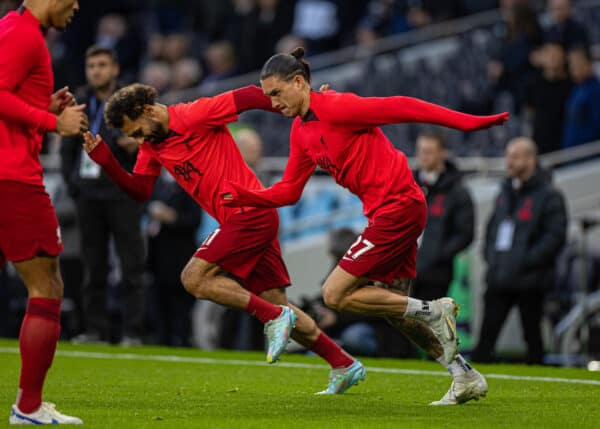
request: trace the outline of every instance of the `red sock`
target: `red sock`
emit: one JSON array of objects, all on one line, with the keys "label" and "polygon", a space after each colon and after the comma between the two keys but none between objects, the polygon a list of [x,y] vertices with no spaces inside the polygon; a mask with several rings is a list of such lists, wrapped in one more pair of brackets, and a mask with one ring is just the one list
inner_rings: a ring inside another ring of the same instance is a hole
[{"label": "red sock", "polygon": [[280,306],[273,304],[251,293],[249,302],[246,308],[246,312],[255,317],[263,323],[267,323],[267,322],[276,318],[281,314],[282,310]]},{"label": "red sock", "polygon": [[331,366],[333,368],[347,367],[353,364],[354,359],[330,338],[325,333],[321,333],[310,349],[312,351],[327,361]]},{"label": "red sock", "polygon": [[60,333],[60,300],[47,298],[29,298],[26,313],[21,326],[19,340],[21,359],[20,390],[17,405],[20,410],[25,413],[30,413],[38,409],[41,404],[43,386],[46,374],[51,365]]}]

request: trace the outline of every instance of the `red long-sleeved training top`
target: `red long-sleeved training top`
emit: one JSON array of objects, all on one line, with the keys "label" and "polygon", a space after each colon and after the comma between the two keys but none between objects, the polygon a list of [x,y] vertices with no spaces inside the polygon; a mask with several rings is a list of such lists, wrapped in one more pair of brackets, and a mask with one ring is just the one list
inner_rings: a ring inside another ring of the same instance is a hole
[{"label": "red long-sleeved training top", "polygon": [[9,13],[0,21],[0,180],[9,180],[39,185],[43,185],[43,172],[39,158],[44,132],[56,130],[56,116],[48,111],[54,83],[51,60],[40,23],[25,7],[18,10]]},{"label": "red long-sleeved training top", "polygon": [[146,141],[140,146],[133,175],[129,173],[121,167],[106,144],[102,142],[89,153],[92,159],[101,165],[113,180],[133,198],[142,201],[149,197],[162,167],[166,168],[186,192],[209,214],[222,224],[233,214],[241,211],[241,209],[222,206],[219,201],[219,191],[225,180],[235,181],[249,189],[263,189],[262,185],[255,175],[245,162],[226,124],[237,120],[238,114],[252,108],[272,110],[270,101],[257,86],[248,86],[211,97],[201,98],[193,102],[176,104],[168,107],[169,119],[169,137],[157,144]]},{"label": "red long-sleeved training top", "polygon": [[222,200],[222,205],[233,206],[275,207],[293,204],[299,200],[304,187],[317,165],[331,174],[338,183],[362,199],[364,215],[370,220],[377,216],[396,211],[398,205],[408,200],[425,201],[423,194],[415,182],[405,155],[393,146],[378,126],[386,124],[409,122],[419,122],[436,124],[467,131],[485,128],[505,122],[508,118],[508,113],[489,116],[477,116],[461,113],[410,97],[362,98],[353,93],[311,92],[310,109],[303,118],[297,117],[293,122],[290,138],[290,156],[282,180],[270,188],[262,190],[253,190],[231,180],[225,184],[221,193],[222,198],[227,192],[232,194],[233,200]]}]

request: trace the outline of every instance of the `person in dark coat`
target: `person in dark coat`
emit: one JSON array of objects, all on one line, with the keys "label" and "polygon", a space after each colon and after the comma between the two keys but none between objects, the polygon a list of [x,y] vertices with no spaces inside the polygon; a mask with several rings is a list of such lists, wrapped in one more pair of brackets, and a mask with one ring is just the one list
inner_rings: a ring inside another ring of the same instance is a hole
[{"label": "person in dark coat", "polygon": [[[110,337],[107,314],[108,274],[110,270],[109,248],[110,240],[114,240],[122,274],[124,323],[122,345],[133,345],[141,343],[144,314],[144,291],[143,287],[144,247],[140,225],[143,206],[132,200],[102,171],[101,167],[92,161],[83,150],[81,137],[64,138],[61,146],[62,174],[70,195],[75,200],[86,277],[82,291],[85,331],[74,338],[74,342],[89,342],[106,341]],[[136,159],[137,145],[119,132],[107,129],[103,116],[105,101],[116,91],[119,68],[116,55],[112,50],[97,46],[91,46],[86,53],[86,75],[89,89],[78,101],[85,105],[90,124],[90,131],[94,134],[102,134],[117,159],[126,170],[132,171]]]},{"label": "person in dark coat", "polygon": [[164,170],[154,189],[153,195],[147,206],[147,212],[149,220],[146,230],[148,237],[148,268],[153,277],[153,295],[156,311],[153,315],[160,344],[182,347],[190,345],[191,326],[190,315],[195,299],[181,287],[180,274],[187,263],[190,255],[197,247],[195,237],[195,233],[201,223],[202,211],[198,205],[175,181],[169,173]]},{"label": "person in dark coat", "polygon": [[414,177],[426,196],[428,209],[427,223],[421,241],[418,253],[416,286],[417,294],[429,300],[439,296],[447,296],[449,285],[453,277],[453,261],[455,256],[470,245],[474,236],[474,210],[471,196],[462,182],[462,176],[454,164],[449,160],[443,137],[431,131],[420,135],[417,141],[417,153],[419,168],[414,171]]},{"label": "person in dark coat", "polygon": [[486,230],[484,256],[487,266],[486,282],[487,288],[484,299],[485,309],[478,344],[473,354],[473,360],[485,362],[493,360],[494,348],[501,329],[511,308],[516,304],[519,308],[524,337],[527,347],[527,364],[542,364],[544,353],[541,332],[542,312],[545,292],[552,288],[555,263],[566,240],[567,214],[563,196],[547,179],[537,166],[536,144],[528,138],[518,137],[509,143],[506,150],[506,162],[507,176],[496,199]]}]

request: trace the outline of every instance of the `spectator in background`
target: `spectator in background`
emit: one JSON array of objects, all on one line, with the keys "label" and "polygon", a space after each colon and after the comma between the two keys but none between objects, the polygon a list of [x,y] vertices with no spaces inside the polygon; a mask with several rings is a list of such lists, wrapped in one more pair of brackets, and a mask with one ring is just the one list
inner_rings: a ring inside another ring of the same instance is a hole
[{"label": "spectator in background", "polygon": [[134,80],[138,72],[142,49],[142,44],[133,28],[130,27],[125,16],[116,13],[112,14],[104,15],[98,22],[95,44],[106,49],[114,50],[119,61],[121,78],[124,82],[129,82]]},{"label": "spectator in background", "polygon": [[161,58],[170,65],[173,65],[184,58],[189,55],[191,42],[190,38],[184,34],[180,33],[174,33],[168,35],[163,38],[161,47],[162,49]]},{"label": "spectator in background", "polygon": [[[144,303],[144,294],[142,281],[144,265],[144,248],[140,228],[142,205],[128,198],[83,150],[81,137],[63,139],[61,151],[63,178],[76,205],[81,237],[81,244],[86,273],[86,278],[83,291],[85,332],[75,338],[75,342],[95,342],[107,339],[108,331],[106,310],[107,292],[107,278],[109,271],[109,245],[111,238],[114,240],[119,257],[125,294],[123,306],[125,310],[123,345],[141,344]],[[90,130],[93,134],[102,133],[115,156],[124,168],[131,171],[136,159],[136,144],[119,132],[107,128],[103,116],[105,101],[116,91],[119,68],[115,51],[98,46],[91,46],[86,53],[86,75],[88,83],[88,90],[85,97],[79,101],[87,106],[85,111],[89,118]]]},{"label": "spectator in background", "polygon": [[463,14],[462,1],[460,0],[408,0],[407,3],[408,6],[407,17],[410,24],[413,28],[419,28],[434,22],[438,22],[457,18]]},{"label": "spectator in background", "polygon": [[448,155],[442,135],[434,132],[424,132],[417,138],[417,155],[419,168],[414,171],[414,177],[426,196],[428,210],[427,221],[418,252],[416,286],[419,296],[427,300],[431,300],[438,296],[447,296],[450,283],[453,277],[453,262],[456,255],[470,245],[474,236],[474,209],[472,200],[468,191],[462,182],[462,176],[454,164],[448,159]]},{"label": "spectator in background", "polygon": [[484,315],[478,344],[473,354],[473,360],[484,362],[492,361],[494,348],[503,324],[511,308],[516,304],[519,308],[524,336],[527,345],[527,364],[542,364],[544,352],[541,333],[542,311],[545,293],[552,288],[555,263],[566,239],[567,215],[563,197],[543,176],[537,167],[536,144],[528,138],[520,137],[509,142],[506,151],[507,178],[503,183],[486,228],[484,255],[487,265],[487,289],[484,299]]},{"label": "spectator in background", "polygon": [[492,59],[488,65],[488,77],[495,88],[496,92],[506,91],[512,95],[515,104],[514,109],[518,114],[524,101],[527,83],[531,80],[535,72],[530,60],[530,56],[536,47],[540,45],[542,40],[541,31],[534,10],[527,5],[518,3],[518,4],[505,10],[505,22],[500,31],[502,31],[497,40],[491,54]]},{"label": "spectator in background", "polygon": [[205,58],[207,69],[207,73],[206,77],[202,83],[202,85],[211,84],[224,79],[234,76],[238,72],[237,63],[237,59],[233,47],[229,41],[222,40],[213,43],[208,46],[205,53]]},{"label": "spectator in background", "polygon": [[[298,36],[291,34],[287,34],[280,39],[277,43],[275,47],[275,53],[288,53],[293,51],[297,47],[301,47],[308,51],[307,45],[305,40]],[[310,52],[305,55],[310,56]]]},{"label": "spectator in background", "polygon": [[343,2],[339,0],[298,0],[295,7],[293,27],[292,32],[296,35],[302,37],[307,43],[310,50],[314,53],[321,53],[326,51],[335,49],[339,47],[339,38],[341,31],[340,12]]},{"label": "spectator in background", "polygon": [[577,47],[570,50],[568,54],[569,70],[574,86],[566,105],[566,117],[562,144],[562,148],[567,148],[591,142],[600,139],[600,80],[595,76],[592,59],[589,50],[584,47]]},{"label": "spectator in background", "polygon": [[289,33],[292,26],[294,8],[292,1],[272,0],[258,0],[252,3],[245,0],[238,0],[233,2],[235,11],[229,24],[227,37],[233,45],[239,59],[239,67],[242,72],[258,70],[268,58],[275,53],[275,45],[280,38]]},{"label": "spectator in background", "polygon": [[399,2],[392,0],[371,0],[368,5],[367,12],[357,25],[356,36],[357,41],[361,46],[368,47],[372,47],[379,38],[403,32],[410,30],[411,26],[401,8]]},{"label": "spectator in background", "polygon": [[261,168],[261,162],[263,155],[263,143],[259,134],[254,130],[250,128],[242,128],[235,133],[234,137],[243,158],[248,165],[255,173],[263,185],[268,185],[269,178]]},{"label": "spectator in background", "polygon": [[202,78],[202,68],[199,62],[193,58],[184,58],[175,63],[172,68],[172,81],[171,90],[182,90],[197,87]]},{"label": "spectator in background", "polygon": [[573,18],[572,5],[570,0],[548,0],[548,21],[544,27],[544,37],[546,41],[557,43],[561,44],[567,51],[576,46],[582,46],[589,47],[589,38],[586,30],[584,26]]},{"label": "spectator in background", "polygon": [[172,70],[168,63],[161,61],[155,61],[147,64],[141,71],[140,82],[147,85],[153,86],[157,91],[161,95],[165,93],[170,89],[172,82]]},{"label": "spectator in background", "polygon": [[187,193],[183,191],[168,172],[164,169],[154,188],[153,195],[147,206],[147,212],[149,219],[146,229],[148,237],[148,267],[153,277],[154,295],[157,312],[153,314],[160,344],[182,347],[190,345],[190,313],[195,300],[181,285],[180,274],[189,259],[189,254],[196,250],[195,233],[200,224],[202,213],[201,209]]},{"label": "spectator in background", "polygon": [[571,91],[572,85],[567,73],[565,53],[563,46],[556,43],[546,43],[541,50],[541,62],[542,70],[540,74],[536,74],[527,88],[526,97],[526,115],[531,123],[533,131],[533,140],[536,142],[539,154],[560,150],[565,119],[565,109],[567,100]]}]

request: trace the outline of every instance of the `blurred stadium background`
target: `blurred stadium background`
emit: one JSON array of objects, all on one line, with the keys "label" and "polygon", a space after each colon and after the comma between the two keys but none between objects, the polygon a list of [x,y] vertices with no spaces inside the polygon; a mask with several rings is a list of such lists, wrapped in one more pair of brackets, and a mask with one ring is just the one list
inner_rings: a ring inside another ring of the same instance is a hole
[{"label": "blurred stadium background", "polygon": [[[258,82],[258,69],[271,54],[304,44],[314,71],[313,88],[328,82],[336,91],[351,91],[363,96],[408,95],[478,115],[509,110],[512,118],[506,126],[469,134],[445,130],[444,136],[475,202],[476,233],[474,242],[456,258],[451,294],[464,305],[460,323],[463,350],[468,353],[478,338],[482,318],[485,262],[481,259],[485,226],[505,172],[503,154],[507,142],[514,137],[534,133],[525,86],[540,72],[535,53],[548,39],[554,21],[552,1],[520,0],[239,0],[118,0],[84,1],[71,27],[64,33],[49,32],[48,41],[53,57],[57,89],[67,84],[77,94],[83,94],[85,50],[94,43],[115,49],[121,63],[121,84],[140,81],[157,87],[165,104],[186,101]],[[600,359],[600,228],[595,227],[600,220],[600,140],[572,147],[555,149],[540,156],[541,167],[552,172],[554,184],[561,190],[567,202],[569,217],[569,240],[556,265],[556,282],[545,289],[543,328],[547,364],[599,367],[593,361]],[[297,205],[280,209],[282,245],[294,285],[289,291],[291,299],[299,303],[311,301],[320,291],[320,285],[333,263],[328,254],[329,231],[347,226],[359,232],[365,225],[359,200],[334,184],[330,177],[317,171]],[[63,338],[69,339],[82,332],[81,287],[83,276],[73,204],[65,194],[60,171],[60,138],[48,135],[42,156],[46,185],[58,209],[67,248],[64,254],[66,297],[63,307]],[[197,303],[190,311],[189,337],[175,344],[161,337],[155,310],[161,305],[150,274],[145,280],[147,311],[143,343],[209,347],[253,348],[245,339],[257,327],[236,321],[233,327],[214,326],[221,342],[202,342],[202,321],[211,320],[210,310]],[[285,166],[291,120],[262,112],[247,112],[231,127],[234,134],[248,128],[255,130],[262,142],[262,157],[254,166],[266,186],[278,180]],[[8,266],[0,275],[0,336],[16,337],[26,302],[25,289],[19,286],[14,272]],[[587,36],[581,42],[589,48],[600,76],[600,0],[575,0],[571,2],[573,19]],[[504,327],[497,348],[500,360],[521,360],[525,346],[515,308]],[[120,342],[119,324],[124,316],[118,261],[114,257],[107,300],[113,326],[109,341]],[[406,123],[383,128],[395,146],[407,154],[415,167],[415,141],[423,126]],[[200,243],[217,225],[209,216],[203,213],[195,236]],[[18,6],[19,1],[1,0],[0,15]],[[493,71],[499,63],[504,68],[501,77]],[[149,225],[146,215],[142,227]]]}]

